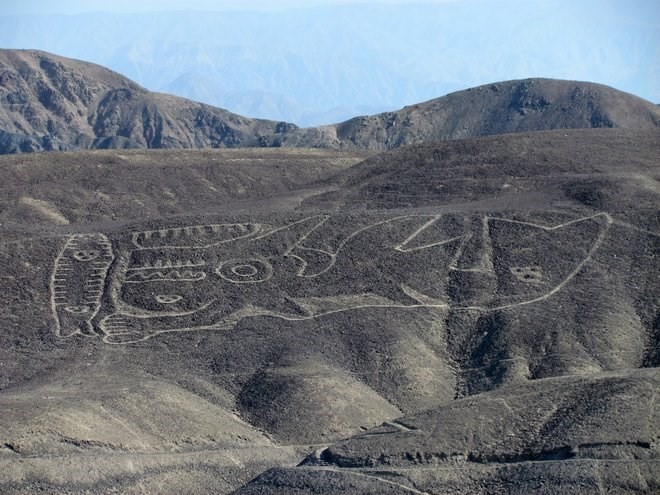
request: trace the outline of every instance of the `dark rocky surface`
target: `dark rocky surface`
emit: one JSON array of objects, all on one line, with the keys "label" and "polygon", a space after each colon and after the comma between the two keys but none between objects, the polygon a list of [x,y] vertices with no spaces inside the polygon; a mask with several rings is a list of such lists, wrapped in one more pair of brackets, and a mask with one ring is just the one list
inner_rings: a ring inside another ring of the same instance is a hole
[{"label": "dark rocky surface", "polygon": [[0,411],[0,492],[5,493],[298,493],[653,493],[659,491],[657,394],[658,388],[658,211],[660,139],[656,131],[598,129],[516,134],[414,146],[381,154],[325,150],[117,150],[0,156],[0,262]]},{"label": "dark rocky surface", "polygon": [[394,421],[313,454],[295,469],[270,469],[234,494],[295,493],[526,493],[655,493],[660,487],[657,476],[656,426],[658,419],[653,399],[658,390],[658,375],[656,371],[642,370],[628,373],[605,374],[587,378],[563,377],[501,388],[496,392],[484,393]]}]

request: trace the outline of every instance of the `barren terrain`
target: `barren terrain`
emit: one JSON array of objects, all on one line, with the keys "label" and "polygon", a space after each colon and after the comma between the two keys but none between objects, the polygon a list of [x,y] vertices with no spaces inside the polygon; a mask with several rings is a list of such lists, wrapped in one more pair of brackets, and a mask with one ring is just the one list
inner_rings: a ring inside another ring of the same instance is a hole
[{"label": "barren terrain", "polygon": [[0,492],[9,494],[206,493],[268,494],[283,493],[652,493],[660,491],[657,408],[659,349],[658,211],[660,140],[656,131],[597,129],[515,134],[420,145],[384,153],[323,150],[120,150],[27,154],[0,157],[0,294]]}]

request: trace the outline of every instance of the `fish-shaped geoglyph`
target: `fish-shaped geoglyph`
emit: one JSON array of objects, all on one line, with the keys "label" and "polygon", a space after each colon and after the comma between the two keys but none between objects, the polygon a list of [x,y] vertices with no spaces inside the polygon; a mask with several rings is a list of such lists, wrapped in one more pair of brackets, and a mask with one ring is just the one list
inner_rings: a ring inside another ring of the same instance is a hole
[{"label": "fish-shaped geoglyph", "polygon": [[51,280],[51,302],[56,322],[56,335],[66,337],[78,334],[89,335],[96,335],[92,323],[101,306],[105,283],[108,271],[114,258],[111,244],[108,238],[102,234],[77,234],[68,238],[64,247],[56,259]]}]

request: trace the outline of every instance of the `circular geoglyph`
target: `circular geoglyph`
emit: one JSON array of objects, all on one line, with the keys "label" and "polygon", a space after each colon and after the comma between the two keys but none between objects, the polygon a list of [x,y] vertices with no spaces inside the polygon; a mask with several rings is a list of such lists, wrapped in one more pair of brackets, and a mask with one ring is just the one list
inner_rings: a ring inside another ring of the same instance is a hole
[{"label": "circular geoglyph", "polygon": [[234,283],[255,283],[262,282],[271,278],[273,271],[272,266],[266,259],[234,259],[221,262],[216,266],[215,271],[219,276],[228,281]]}]

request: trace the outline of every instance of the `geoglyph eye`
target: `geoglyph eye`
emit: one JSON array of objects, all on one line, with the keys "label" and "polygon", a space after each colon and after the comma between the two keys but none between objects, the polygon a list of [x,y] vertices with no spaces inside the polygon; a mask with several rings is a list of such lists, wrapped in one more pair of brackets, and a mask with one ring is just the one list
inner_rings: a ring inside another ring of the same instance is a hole
[{"label": "geoglyph eye", "polygon": [[262,282],[271,278],[273,271],[272,265],[267,261],[263,259],[233,259],[222,262],[216,266],[215,271],[222,278],[233,283],[253,283]]},{"label": "geoglyph eye", "polygon": [[172,304],[177,302],[183,299],[184,298],[180,295],[174,294],[160,294],[155,296],[155,300],[160,303],[163,304]]}]

